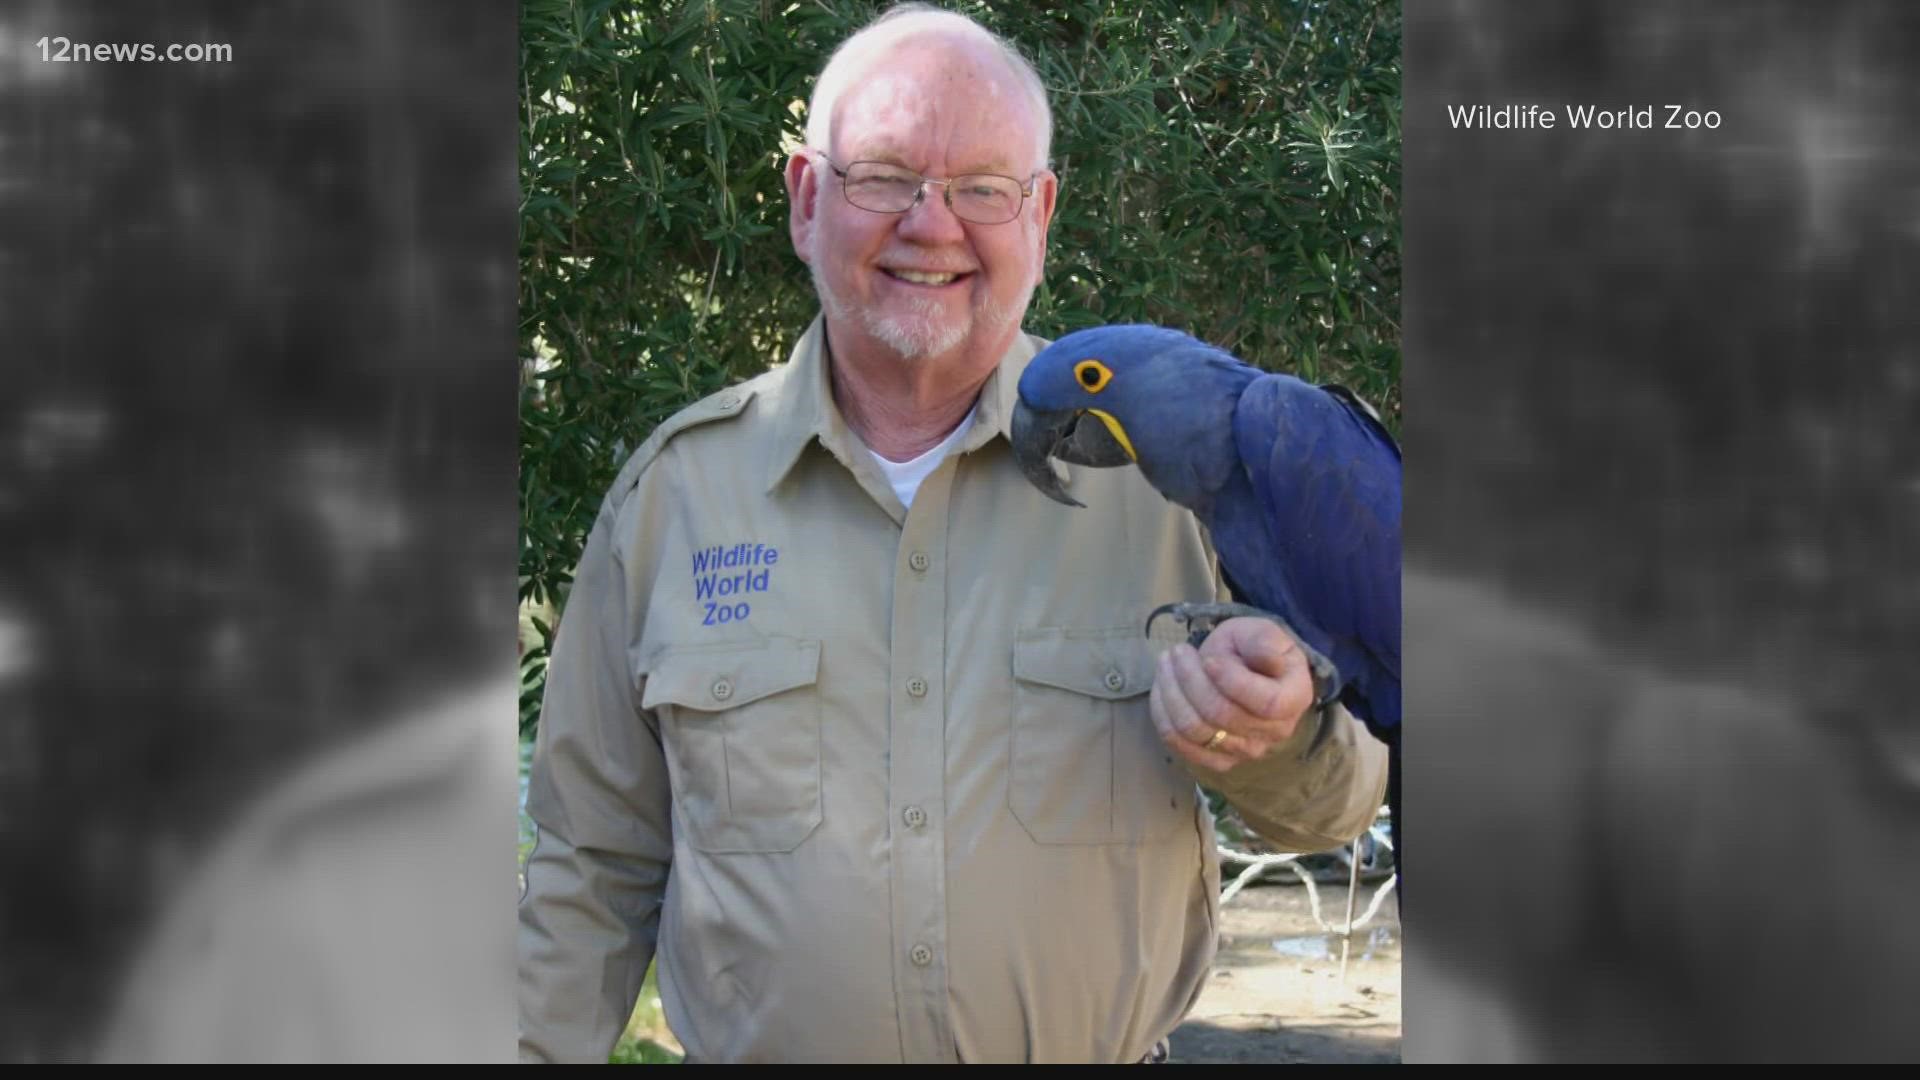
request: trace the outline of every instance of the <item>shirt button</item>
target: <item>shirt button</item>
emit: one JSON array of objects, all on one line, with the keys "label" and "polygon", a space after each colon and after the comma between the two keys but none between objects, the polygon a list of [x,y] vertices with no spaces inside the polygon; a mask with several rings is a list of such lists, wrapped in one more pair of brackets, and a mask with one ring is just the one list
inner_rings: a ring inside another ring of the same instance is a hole
[{"label": "shirt button", "polygon": [[721,678],[714,682],[711,688],[711,694],[717,700],[723,701],[729,699],[733,691],[733,687],[729,679]]},{"label": "shirt button", "polygon": [[1109,690],[1118,692],[1125,686],[1125,677],[1116,669],[1109,669],[1104,678],[1105,684]]},{"label": "shirt button", "polygon": [[932,951],[928,946],[921,944],[913,947],[910,953],[912,963],[920,967],[926,967],[932,962],[933,956]]},{"label": "shirt button", "polygon": [[739,403],[739,398],[734,393],[727,393],[720,398],[718,403],[721,408],[732,408]]},{"label": "shirt button", "polygon": [[927,820],[927,816],[923,809],[916,806],[909,806],[904,810],[903,819],[910,828],[917,829],[923,826]]},{"label": "shirt button", "polygon": [[925,680],[918,677],[908,679],[907,688],[909,694],[914,697],[924,697],[928,691],[928,686]]},{"label": "shirt button", "polygon": [[928,557],[923,551],[915,551],[910,554],[908,562],[911,568],[917,572],[925,572],[931,563]]}]

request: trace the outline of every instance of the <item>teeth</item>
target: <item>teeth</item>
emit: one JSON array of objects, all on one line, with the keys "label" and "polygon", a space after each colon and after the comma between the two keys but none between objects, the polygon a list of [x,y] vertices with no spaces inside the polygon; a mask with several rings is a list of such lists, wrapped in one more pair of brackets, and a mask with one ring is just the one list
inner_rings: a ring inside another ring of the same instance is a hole
[{"label": "teeth", "polygon": [[914,283],[929,285],[944,285],[955,279],[959,275],[952,273],[940,273],[934,274],[905,270],[891,270],[890,273],[903,280]]}]

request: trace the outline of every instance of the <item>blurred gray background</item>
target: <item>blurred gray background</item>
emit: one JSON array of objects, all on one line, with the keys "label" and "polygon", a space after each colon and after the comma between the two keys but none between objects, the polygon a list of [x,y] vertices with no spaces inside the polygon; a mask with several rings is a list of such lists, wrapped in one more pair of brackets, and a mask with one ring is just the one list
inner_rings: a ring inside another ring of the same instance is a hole
[{"label": "blurred gray background", "polygon": [[[219,837],[244,826],[240,811],[291,789],[296,769],[459,700],[502,740],[501,816],[421,839],[426,851],[452,850],[468,830],[497,830],[502,934],[511,916],[515,501],[514,249],[516,5],[504,2],[28,3],[0,4],[0,551],[0,859],[8,868],[0,919],[0,1060],[68,1059],[88,1054],[133,953],[167,905],[205,882],[198,868]],[[228,44],[231,63],[44,62],[43,35],[82,43]],[[213,921],[250,886],[245,873],[200,902]],[[389,884],[344,864],[328,877],[368,895]],[[447,764],[417,745],[400,764],[429,771]],[[292,967],[272,993],[297,1001],[305,973]],[[507,692],[475,706],[474,687],[504,676]],[[354,780],[326,797],[355,812]]]},{"label": "blurred gray background", "polygon": [[[1919,1056],[1920,737],[1920,151],[1920,6],[1900,3],[1456,2],[1407,4],[1405,114],[1408,765],[1404,796],[1419,835],[1406,894],[1405,1060],[1880,1060]],[[1718,129],[1571,130],[1565,108],[1648,106],[1662,125],[1668,103],[1720,114]],[[1554,130],[1454,130],[1446,106],[1540,104],[1562,116]]]}]

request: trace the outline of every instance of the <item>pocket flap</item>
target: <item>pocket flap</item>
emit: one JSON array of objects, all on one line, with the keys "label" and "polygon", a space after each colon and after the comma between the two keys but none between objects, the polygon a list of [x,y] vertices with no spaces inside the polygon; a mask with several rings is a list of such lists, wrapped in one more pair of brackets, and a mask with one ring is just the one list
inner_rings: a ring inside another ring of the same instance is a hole
[{"label": "pocket flap", "polygon": [[1138,627],[1090,629],[1057,628],[1020,631],[1015,642],[1014,673],[1017,679],[1110,700],[1119,700],[1150,692],[1157,656],[1167,645],[1145,638]]},{"label": "pocket flap", "polygon": [[817,640],[774,638],[758,642],[672,648],[660,652],[647,675],[641,707],[651,709],[663,703],[703,711],[719,711],[738,707],[777,694],[817,682],[820,644]]}]

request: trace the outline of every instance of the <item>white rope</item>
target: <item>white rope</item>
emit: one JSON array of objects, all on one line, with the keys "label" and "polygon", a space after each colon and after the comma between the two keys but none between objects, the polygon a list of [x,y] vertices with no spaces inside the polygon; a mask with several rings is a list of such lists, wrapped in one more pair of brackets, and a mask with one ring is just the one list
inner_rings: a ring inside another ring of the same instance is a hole
[{"label": "white rope", "polygon": [[[1363,915],[1349,926],[1334,926],[1323,917],[1317,883],[1312,874],[1298,862],[1304,853],[1246,853],[1218,844],[1221,861],[1247,865],[1221,893],[1220,902],[1223,906],[1269,869],[1281,865],[1289,866],[1306,887],[1314,920],[1323,932],[1348,935],[1368,925],[1378,914],[1387,896],[1396,889],[1399,876],[1397,871],[1375,890]],[[1330,853],[1351,868],[1359,861],[1353,846],[1344,846]],[[1376,844],[1392,849],[1391,841],[1381,834],[1377,824],[1369,833]]]},{"label": "white rope", "polygon": [[[1274,854],[1252,855],[1223,848],[1219,851],[1223,859],[1251,864],[1222,892],[1220,903],[1226,904],[1243,888],[1272,866],[1284,864],[1294,864],[1297,872],[1297,854]],[[1312,885],[1311,876],[1303,873],[1303,879]]]}]

